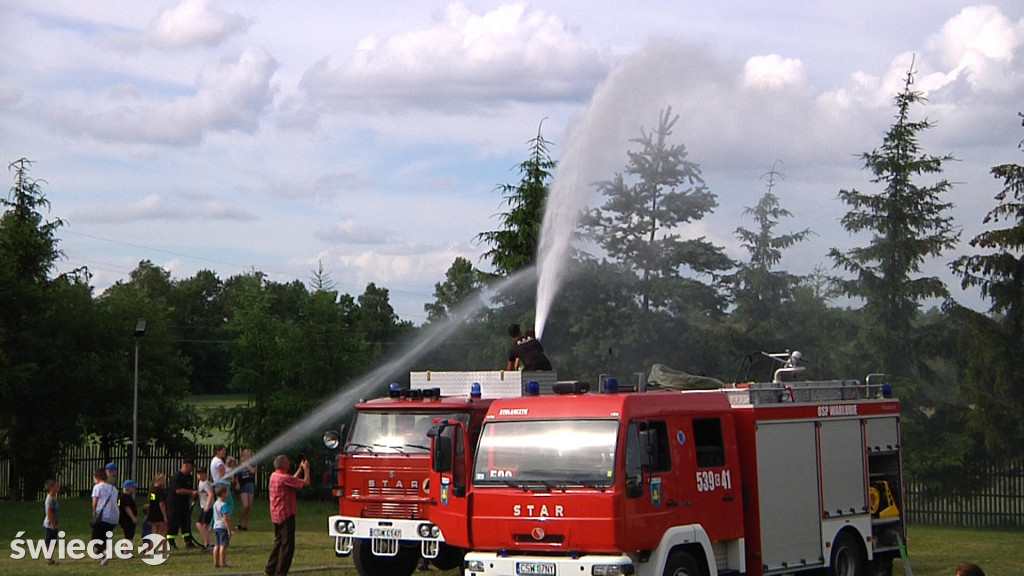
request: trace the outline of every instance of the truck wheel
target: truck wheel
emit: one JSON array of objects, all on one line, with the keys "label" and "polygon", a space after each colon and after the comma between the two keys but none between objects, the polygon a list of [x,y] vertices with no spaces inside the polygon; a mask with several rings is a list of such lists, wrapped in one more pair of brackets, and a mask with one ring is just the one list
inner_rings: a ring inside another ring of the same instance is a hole
[{"label": "truck wheel", "polygon": [[828,576],[866,576],[865,568],[866,563],[862,549],[858,541],[847,532],[839,534],[833,542],[830,567],[828,571]]},{"label": "truck wheel", "polygon": [[372,551],[372,542],[367,539],[359,539],[354,542],[353,557],[353,562],[358,573],[362,576],[410,576],[416,569],[419,557],[418,548],[400,547],[397,556],[375,556]]},{"label": "truck wheel", "polygon": [[683,551],[674,551],[669,557],[664,572],[664,576],[703,576],[696,562],[691,555]]},{"label": "truck wheel", "polygon": [[449,546],[442,543],[437,557],[431,560],[431,563],[441,571],[448,571],[463,566],[464,551],[460,548]]}]

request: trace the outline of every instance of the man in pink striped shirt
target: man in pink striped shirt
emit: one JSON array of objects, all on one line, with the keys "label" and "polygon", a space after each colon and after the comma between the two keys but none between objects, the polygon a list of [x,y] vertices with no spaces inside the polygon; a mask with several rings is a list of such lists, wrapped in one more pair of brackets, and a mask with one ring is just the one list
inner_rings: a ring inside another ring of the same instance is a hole
[{"label": "man in pink striped shirt", "polygon": [[274,524],[274,543],[265,570],[266,576],[286,576],[290,568],[294,552],[297,506],[297,492],[310,484],[309,461],[304,459],[294,474],[290,474],[290,462],[287,456],[282,454],[275,457],[274,462],[275,472],[270,476],[269,484],[271,520]]}]

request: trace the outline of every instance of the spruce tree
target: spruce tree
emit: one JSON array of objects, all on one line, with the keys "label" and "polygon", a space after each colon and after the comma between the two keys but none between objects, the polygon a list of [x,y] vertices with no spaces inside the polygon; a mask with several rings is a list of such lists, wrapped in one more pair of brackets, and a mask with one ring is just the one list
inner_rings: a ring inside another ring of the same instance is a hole
[{"label": "spruce tree", "polygon": [[[944,250],[954,247],[959,235],[949,214],[952,205],[941,198],[951,189],[951,183],[941,176],[945,163],[954,159],[951,155],[935,156],[922,152],[918,140],[920,133],[934,126],[929,120],[911,120],[911,109],[916,104],[926,102],[923,94],[913,89],[914,73],[912,68],[907,73],[903,89],[895,98],[896,118],[885,135],[881,147],[862,155],[864,166],[873,176],[871,182],[882,185],[882,190],[874,194],[851,189],[839,191],[839,198],[851,208],[841,219],[842,226],[850,233],[868,232],[872,236],[868,245],[841,251],[833,247],[829,254],[835,266],[853,274],[852,278],[840,280],[840,289],[846,296],[863,299],[866,331],[862,338],[883,371],[892,374],[905,373],[915,357],[911,329],[924,300],[948,297],[948,290],[939,277],[918,275],[926,258],[940,256]],[[921,183],[920,179],[931,176],[939,178],[932,183]]]}]

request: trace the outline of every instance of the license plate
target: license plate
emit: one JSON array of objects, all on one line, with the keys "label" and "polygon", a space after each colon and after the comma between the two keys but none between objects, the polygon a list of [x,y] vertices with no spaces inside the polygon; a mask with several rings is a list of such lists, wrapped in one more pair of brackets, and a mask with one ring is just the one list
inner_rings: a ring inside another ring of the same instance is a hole
[{"label": "license plate", "polygon": [[555,575],[556,573],[555,564],[546,562],[516,562],[516,571],[518,575]]},{"label": "license plate", "polygon": [[369,532],[370,538],[388,538],[401,539],[402,535],[402,530],[397,528],[370,528]]}]

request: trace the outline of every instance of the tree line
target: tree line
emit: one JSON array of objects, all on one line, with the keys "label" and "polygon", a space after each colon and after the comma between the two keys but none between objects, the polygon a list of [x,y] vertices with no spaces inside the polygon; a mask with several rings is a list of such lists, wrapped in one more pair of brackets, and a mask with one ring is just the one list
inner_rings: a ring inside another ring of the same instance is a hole
[{"label": "tree line", "polygon": [[[991,174],[1004,185],[984,223],[987,230],[968,242],[979,253],[958,257],[950,264],[965,288],[978,288],[991,307],[983,314],[956,304],[942,280],[921,274],[924,262],[950,252],[960,239],[946,196],[953,185],[943,178],[943,166],[955,157],[921,151],[919,136],[934,125],[916,118],[925,99],[913,89],[912,70],[894,100],[895,116],[879,147],[860,156],[874,190],[840,189],[837,198],[848,207],[842,228],[871,238],[864,246],[828,252],[829,264],[802,276],[779,269],[785,251],[816,232],[780,229],[792,214],[780,199],[785,176],[774,165],[765,176],[765,191],[742,215],[750,219],[734,231],[747,256],[736,262],[707,238],[685,235],[686,228],[714,211],[718,200],[675,132],[679,117],[668,107],[632,141],[623,169],[595,186],[604,202],[582,214],[569,273],[542,336],[560,377],[591,379],[604,372],[629,382],[656,363],[729,381],[765,378],[771,371],[760,351],[802,350],[811,378],[857,378],[883,372],[901,400],[908,472],[935,490],[968,490],[986,465],[1019,454],[1024,442],[1024,368],[1024,168],[1016,164],[994,166]],[[481,232],[476,239],[487,246],[481,267],[458,257],[435,287],[423,327],[401,320],[390,305],[388,289],[370,283],[358,297],[338,292],[322,266],[305,282],[274,283],[258,270],[222,279],[209,269],[182,280],[144,259],[126,279],[95,295],[87,268],[56,275],[61,219],[50,219],[42,181],[33,179],[29,159],[11,163],[14,180],[0,223],[0,446],[25,486],[36,486],[51,473],[62,448],[90,439],[108,448],[131,441],[134,347],[144,349],[145,373],[140,377],[139,450],[156,444],[185,452],[212,427],[185,401],[189,393],[245,393],[246,405],[219,410],[213,417],[232,432],[232,441],[258,447],[385,359],[397,346],[445,320],[499,281],[534,266],[545,200],[556,164],[539,128],[519,169],[520,181],[497,186],[505,206],[498,230]],[[504,330],[509,322],[534,323],[534,293],[504,290],[430,352],[401,370],[485,370],[502,368],[509,343]],[[144,337],[131,337],[137,317],[148,320]],[[925,302],[938,300],[944,305],[924,310]]]}]

